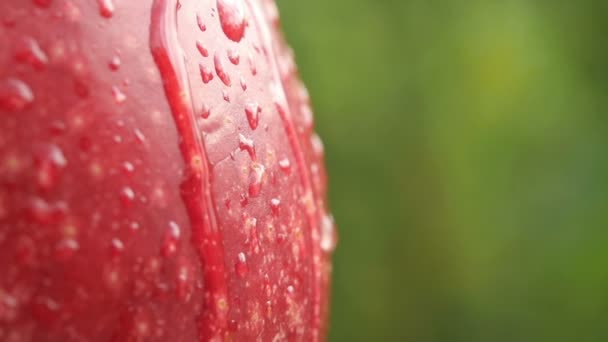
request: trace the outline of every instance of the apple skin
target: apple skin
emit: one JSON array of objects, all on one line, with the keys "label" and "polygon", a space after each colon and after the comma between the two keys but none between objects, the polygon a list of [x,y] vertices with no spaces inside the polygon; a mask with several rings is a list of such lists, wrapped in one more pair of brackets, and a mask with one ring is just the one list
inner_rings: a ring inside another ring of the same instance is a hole
[{"label": "apple skin", "polygon": [[272,0],[97,0],[1,0],[0,13],[0,341],[322,341],[326,337],[332,252],[336,242],[335,227],[327,209],[323,146],[314,130],[310,100],[297,72],[292,53],[280,33],[277,9]]}]

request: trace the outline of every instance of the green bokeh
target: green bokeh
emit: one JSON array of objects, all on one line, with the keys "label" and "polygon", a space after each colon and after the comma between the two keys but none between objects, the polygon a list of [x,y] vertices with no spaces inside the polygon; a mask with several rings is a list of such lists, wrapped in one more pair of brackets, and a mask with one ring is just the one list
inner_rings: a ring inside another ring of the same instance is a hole
[{"label": "green bokeh", "polygon": [[332,208],[340,230],[340,243],[335,255],[330,341],[608,341],[608,0],[554,1],[278,0],[283,27],[296,53],[301,73],[314,101],[317,128],[326,146]]}]

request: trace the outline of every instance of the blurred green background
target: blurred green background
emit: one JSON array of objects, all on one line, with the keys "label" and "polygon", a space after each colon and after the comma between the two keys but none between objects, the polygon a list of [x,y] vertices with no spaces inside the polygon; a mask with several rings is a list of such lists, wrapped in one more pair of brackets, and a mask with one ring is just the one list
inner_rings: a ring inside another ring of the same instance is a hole
[{"label": "blurred green background", "polygon": [[608,0],[550,1],[310,0],[306,1],[278,0],[283,27],[296,53],[301,73],[310,91],[315,107],[317,129],[325,142],[333,211],[340,230],[340,241],[335,257],[330,341],[608,341]]}]

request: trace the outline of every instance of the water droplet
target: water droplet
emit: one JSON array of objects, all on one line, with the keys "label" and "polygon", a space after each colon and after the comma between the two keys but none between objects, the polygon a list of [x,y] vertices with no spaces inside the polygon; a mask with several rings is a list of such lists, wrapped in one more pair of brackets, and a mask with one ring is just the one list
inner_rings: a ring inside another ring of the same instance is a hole
[{"label": "water droplet", "polygon": [[335,228],[335,224],[333,216],[329,215],[325,215],[322,220],[321,225],[321,230],[320,245],[322,250],[327,253],[331,253],[335,250],[337,243],[337,233]]},{"label": "water droplet", "polygon": [[115,8],[113,2],[113,0],[98,0],[99,12],[104,18],[111,18],[114,14]]},{"label": "water droplet", "polygon": [[183,301],[189,301],[192,295],[192,287],[190,284],[190,277],[188,267],[184,265],[181,265],[178,270],[177,276],[176,293],[177,297]]},{"label": "water droplet", "polygon": [[127,98],[127,97],[118,87],[114,86],[112,88],[112,94],[116,102],[120,104],[125,102]]},{"label": "water droplet", "polygon": [[124,251],[125,247],[124,248],[124,243],[119,239],[118,238],[114,238],[111,242],[110,247],[110,251],[111,257],[116,258],[120,256]]},{"label": "water droplet", "polygon": [[318,134],[314,133],[313,133],[311,137],[311,142],[313,150],[318,158],[323,158],[324,154],[324,146],[322,141]]},{"label": "water droplet", "polygon": [[161,253],[164,257],[168,257],[174,255],[177,251],[179,241],[181,233],[181,229],[177,223],[173,221],[170,221],[168,229],[165,235],[164,240],[162,246]]},{"label": "water droplet", "polygon": [[116,71],[120,68],[121,64],[121,60],[119,56],[115,55],[116,56],[113,56],[109,63],[109,66],[110,70],[115,71]]},{"label": "water droplet", "polygon": [[197,24],[200,30],[200,31],[205,32],[206,30],[206,25],[203,20],[201,16],[198,13],[197,15]]},{"label": "water droplet", "polygon": [[244,136],[245,135],[239,134],[239,146],[240,150],[242,150],[247,151],[250,156],[251,159],[254,160],[256,159],[256,156],[254,143],[252,139],[249,139]]},{"label": "water droplet", "polygon": [[129,224],[129,228],[134,232],[139,231],[141,227],[139,223],[137,222],[132,222]]},{"label": "water droplet", "polygon": [[207,119],[210,115],[210,108],[207,104],[203,104],[200,111],[200,116],[205,119]]},{"label": "water droplet", "polygon": [[208,83],[214,78],[213,74],[210,68],[201,64],[202,65],[199,65],[200,72],[203,83],[207,84]]},{"label": "water droplet", "polygon": [[134,129],[134,134],[136,138],[136,140],[140,143],[145,143],[146,139],[145,135],[138,129]]},{"label": "water droplet", "polygon": [[220,23],[223,31],[230,40],[237,42],[241,41],[244,35],[246,26],[244,8],[242,0],[217,0],[217,8],[218,10]]},{"label": "water droplet", "polygon": [[282,171],[288,174],[290,173],[291,168],[291,164],[289,160],[290,159],[284,158],[279,161],[279,166]]},{"label": "water droplet", "polygon": [[237,65],[239,64],[240,60],[240,56],[238,50],[235,48],[230,48],[227,50],[227,54],[228,58],[232,64]]},{"label": "water droplet", "polygon": [[28,85],[22,81],[17,79],[10,78],[0,82],[0,109],[13,112],[22,111],[34,102],[34,94]]},{"label": "water droplet", "polygon": [[70,238],[66,238],[59,241],[56,246],[54,255],[57,260],[66,260],[72,257],[80,248],[79,243],[75,240]]},{"label": "water droplet", "polygon": [[248,272],[248,268],[246,255],[242,252],[237,255],[237,260],[235,264],[235,270],[238,276],[242,278],[246,276]]},{"label": "water droplet", "polygon": [[228,91],[225,89],[223,89],[222,92],[222,96],[225,102],[231,103],[230,102],[230,97]]},{"label": "water droplet", "polygon": [[121,202],[124,207],[131,207],[133,204],[135,200],[135,192],[129,187],[125,187],[120,191],[120,196]]},{"label": "water droplet", "polygon": [[263,178],[265,174],[265,167],[258,163],[253,163],[249,177],[249,185],[248,192],[250,197],[257,197],[261,193]]},{"label": "water droplet", "polygon": [[122,164],[122,168],[125,173],[125,174],[129,175],[133,173],[135,169],[134,165],[130,162],[127,161]]},{"label": "water droplet", "polygon": [[250,102],[246,104],[245,109],[247,119],[249,123],[250,129],[254,130],[258,127],[259,121],[259,115],[261,111],[261,109],[257,102]]},{"label": "water droplet", "polygon": [[231,86],[231,81],[230,77],[226,72],[220,54],[216,52],[214,56],[214,62],[216,73],[223,83],[227,86]]},{"label": "water droplet", "polygon": [[35,160],[36,172],[36,180],[39,187],[45,190],[49,190],[57,184],[60,176],[60,171],[67,166],[67,161],[61,149],[55,145],[48,145],[41,148],[40,151]]},{"label": "water droplet", "polygon": [[248,59],[250,70],[250,71],[253,76],[257,75],[257,67],[254,60],[253,56],[250,54],[249,53]]},{"label": "water droplet", "polygon": [[57,135],[58,136],[63,134],[67,131],[67,127],[65,123],[63,121],[59,120],[54,120],[50,125],[50,131],[53,135]]},{"label": "water droplet", "polygon": [[48,58],[46,54],[42,49],[36,40],[30,37],[26,37],[19,41],[15,53],[15,58],[18,62],[25,63],[29,64],[38,70],[42,70],[48,63]]},{"label": "water droplet", "polygon": [[272,198],[270,202],[270,205],[273,216],[277,217],[279,214],[279,210],[281,202],[280,199],[276,198]]},{"label": "water droplet", "polygon": [[64,219],[67,214],[68,210],[67,204],[63,202],[58,202],[53,204],[49,204],[48,202],[43,199],[38,197],[34,197],[29,201],[27,210],[28,216],[31,220],[37,223],[42,224],[55,224],[60,222]]},{"label": "water droplet", "polygon": [[247,89],[247,84],[245,78],[241,77],[240,80],[241,87],[243,91],[246,91]]},{"label": "water droplet", "polygon": [[198,50],[200,54],[204,57],[208,57],[209,55],[208,49],[201,41],[197,41],[196,44]]}]

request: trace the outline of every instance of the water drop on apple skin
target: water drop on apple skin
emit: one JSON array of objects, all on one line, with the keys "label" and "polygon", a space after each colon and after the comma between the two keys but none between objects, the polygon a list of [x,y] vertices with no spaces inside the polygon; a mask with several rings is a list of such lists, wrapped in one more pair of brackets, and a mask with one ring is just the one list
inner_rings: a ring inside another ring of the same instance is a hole
[{"label": "water drop on apple skin", "polygon": [[214,56],[214,64],[216,72],[216,73],[220,79],[226,86],[230,87],[231,85],[231,79],[227,72],[223,62],[220,54],[216,53]]},{"label": "water drop on apple skin", "polygon": [[34,165],[35,167],[35,179],[40,190],[48,191],[57,186],[63,171],[67,166],[67,160],[62,150],[59,146],[52,144],[48,144],[40,147],[35,159]]},{"label": "water drop on apple skin", "polygon": [[112,89],[112,95],[114,99],[117,104],[121,104],[125,102],[127,99],[127,97],[125,93],[119,88],[117,86],[113,86]]},{"label": "water drop on apple skin", "polygon": [[115,10],[115,6],[114,5],[113,0],[97,0],[99,8],[99,12],[102,17],[107,18],[111,18],[114,14]]},{"label": "water drop on apple skin", "polygon": [[262,164],[254,163],[251,168],[249,179],[249,184],[248,193],[250,197],[256,197],[260,195],[262,188],[262,184],[265,173],[265,168]]},{"label": "water drop on apple skin", "polygon": [[177,252],[181,234],[181,229],[179,225],[175,222],[171,221],[168,226],[168,228],[164,236],[161,249],[161,255],[165,257],[171,257]]},{"label": "water drop on apple skin", "polygon": [[245,111],[248,122],[251,129],[254,130],[258,127],[259,121],[259,116],[261,112],[261,109],[257,102],[248,102],[245,107]]},{"label": "water drop on apple skin", "polygon": [[247,258],[245,254],[246,253],[241,252],[237,255],[237,259],[235,263],[235,270],[237,274],[240,278],[244,278],[247,274],[249,270],[248,271]]},{"label": "water drop on apple skin", "polygon": [[17,62],[24,63],[31,65],[34,69],[39,70],[43,70],[47,65],[49,61],[48,56],[40,46],[37,40],[31,37],[23,37],[17,44],[15,52],[14,57]]},{"label": "water drop on apple skin", "polygon": [[235,48],[229,48],[227,51],[227,56],[230,62],[234,65],[239,65],[240,61],[240,55],[237,49]]},{"label": "water drop on apple skin", "polygon": [[208,49],[204,43],[199,40],[199,41],[196,42],[197,49],[201,55],[201,56],[206,57],[210,56],[209,55],[209,53]]},{"label": "water drop on apple skin", "polygon": [[248,138],[241,134],[239,134],[239,149],[247,152],[252,160],[256,160],[256,155],[255,148],[253,140]]},{"label": "water drop on apple skin", "polygon": [[278,217],[280,212],[280,206],[281,202],[280,199],[276,198],[272,198],[270,202],[270,206],[272,214],[274,217]]},{"label": "water drop on apple skin", "polygon": [[32,89],[24,82],[18,79],[11,78],[0,81],[0,109],[9,112],[18,112],[24,110],[33,103],[35,98]]},{"label": "water drop on apple skin", "polygon": [[111,71],[118,71],[121,65],[121,60],[119,56],[115,55],[116,56],[113,56],[108,64],[109,67]]},{"label": "water drop on apple skin", "polygon": [[244,36],[246,27],[246,23],[243,0],[217,0],[217,8],[218,10],[220,23],[223,31],[229,39],[236,42],[240,42]]},{"label": "water drop on apple skin", "polygon": [[205,32],[207,28],[206,29],[206,25],[200,14],[197,14],[196,20],[197,18],[197,24],[201,32]]},{"label": "water drop on apple skin", "polygon": [[120,198],[122,206],[126,208],[131,208],[135,201],[135,193],[132,188],[128,187],[124,187],[121,191],[120,194]]},{"label": "water drop on apple skin", "polygon": [[26,213],[30,221],[44,225],[50,225],[59,223],[65,218],[68,212],[68,207],[66,203],[62,202],[50,203],[40,197],[33,197],[28,202]]},{"label": "water drop on apple skin", "polygon": [[210,68],[206,66],[201,64],[199,67],[201,78],[204,84],[208,84],[209,82],[213,80],[214,76]]},{"label": "water drop on apple skin", "polygon": [[320,245],[322,250],[327,253],[331,253],[335,250],[337,243],[337,234],[334,220],[333,216],[329,215],[325,215],[322,219],[321,226],[321,230]]},{"label": "water drop on apple skin", "polygon": [[203,104],[200,109],[199,113],[201,117],[201,118],[205,119],[209,118],[210,114],[211,114],[211,110],[208,104]]}]

